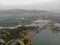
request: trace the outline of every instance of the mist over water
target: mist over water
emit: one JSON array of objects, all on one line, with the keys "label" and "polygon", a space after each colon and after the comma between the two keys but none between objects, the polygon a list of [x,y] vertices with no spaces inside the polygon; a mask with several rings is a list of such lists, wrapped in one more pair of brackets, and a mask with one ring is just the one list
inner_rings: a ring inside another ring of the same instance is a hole
[{"label": "mist over water", "polygon": [[50,30],[45,29],[45,30],[40,31],[32,40],[33,45],[60,45],[60,32],[56,33],[54,33]]}]

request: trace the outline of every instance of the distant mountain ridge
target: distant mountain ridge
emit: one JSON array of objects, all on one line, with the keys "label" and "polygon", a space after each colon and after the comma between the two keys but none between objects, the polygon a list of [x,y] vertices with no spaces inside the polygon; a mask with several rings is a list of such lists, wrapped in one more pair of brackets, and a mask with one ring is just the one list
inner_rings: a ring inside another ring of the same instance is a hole
[{"label": "distant mountain ridge", "polygon": [[55,13],[51,11],[50,13],[50,11],[40,10],[30,10],[18,9],[11,9],[7,10],[0,10],[0,19],[3,15],[3,17],[12,16],[37,16],[42,17],[43,16],[47,17],[52,16],[60,16],[60,13]]},{"label": "distant mountain ridge", "polygon": [[50,13],[52,12],[41,10],[28,10],[16,9],[13,9],[9,10],[0,10],[0,15],[36,15],[36,14],[38,15]]}]

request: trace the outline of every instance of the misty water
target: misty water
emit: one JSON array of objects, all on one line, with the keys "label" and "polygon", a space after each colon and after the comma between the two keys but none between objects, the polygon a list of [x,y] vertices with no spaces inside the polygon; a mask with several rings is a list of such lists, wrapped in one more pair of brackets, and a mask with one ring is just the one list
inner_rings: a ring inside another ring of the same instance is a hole
[{"label": "misty water", "polygon": [[50,30],[45,29],[45,30],[40,31],[32,40],[32,44],[35,45],[60,45],[60,32],[56,33],[54,33]]}]

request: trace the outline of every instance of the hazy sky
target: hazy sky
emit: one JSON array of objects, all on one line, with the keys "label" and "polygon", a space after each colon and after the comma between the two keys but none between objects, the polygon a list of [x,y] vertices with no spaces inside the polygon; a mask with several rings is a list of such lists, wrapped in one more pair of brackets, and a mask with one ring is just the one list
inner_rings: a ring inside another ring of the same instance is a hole
[{"label": "hazy sky", "polygon": [[0,9],[32,9],[45,10],[60,10],[60,6],[59,3],[60,5],[60,0],[0,0]]}]

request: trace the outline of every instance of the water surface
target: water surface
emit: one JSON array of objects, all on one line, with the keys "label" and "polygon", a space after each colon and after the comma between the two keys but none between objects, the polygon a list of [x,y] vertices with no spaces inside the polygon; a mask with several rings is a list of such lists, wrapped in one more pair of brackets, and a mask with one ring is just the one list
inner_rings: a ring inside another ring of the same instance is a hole
[{"label": "water surface", "polygon": [[60,45],[60,32],[56,33],[54,33],[50,30],[45,29],[45,30],[40,31],[32,40],[33,45]]}]

